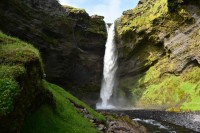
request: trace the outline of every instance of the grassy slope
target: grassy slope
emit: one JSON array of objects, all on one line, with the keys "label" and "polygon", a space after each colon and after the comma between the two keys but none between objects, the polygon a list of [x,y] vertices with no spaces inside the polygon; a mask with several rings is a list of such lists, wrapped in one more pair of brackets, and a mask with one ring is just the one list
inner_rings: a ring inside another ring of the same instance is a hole
[{"label": "grassy slope", "polygon": [[85,104],[74,97],[63,89],[55,85],[47,83],[45,83],[48,89],[53,95],[55,99],[56,103],[56,108],[54,109],[48,105],[44,105],[41,107],[35,112],[29,116],[27,118],[24,125],[23,130],[24,133],[28,133],[26,132],[33,133],[62,133],[66,132],[69,133],[93,133],[97,132],[93,124],[86,119],[79,113],[77,111],[70,101],[72,101],[79,105],[84,107],[87,108],[92,116],[97,119],[104,122],[105,118],[103,116],[97,113]]},{"label": "grassy slope", "polygon": [[200,78],[199,76],[200,72],[200,68],[198,67],[194,67],[190,69],[189,69],[180,75],[176,76],[172,74],[168,74],[161,76],[160,69],[157,69],[159,65],[163,64],[160,62],[146,72],[138,81],[132,88],[132,93],[135,95],[136,92],[140,94],[141,96],[140,100],[137,103],[138,106],[142,106],[148,108],[158,108],[167,109],[171,111],[196,111],[200,110],[200,102],[199,104],[200,98]]},{"label": "grassy slope", "polygon": [[[71,95],[63,89],[55,85],[46,82],[42,80],[42,63],[39,52],[31,45],[20,40],[6,35],[0,32],[0,120],[2,115],[6,116],[8,114],[18,107],[14,104],[19,97],[23,97],[21,93],[22,91],[26,90],[27,98],[36,96],[31,94],[40,93],[37,91],[41,91],[45,88],[52,93],[55,103],[55,107],[52,106],[51,101],[42,106],[34,112],[30,113],[26,118],[23,128],[22,132],[43,133],[61,133],[65,132],[70,133],[70,132],[91,133],[97,132],[93,124],[87,119],[83,118],[83,115],[79,113],[71,102],[75,103],[80,106],[86,108],[93,117],[99,121],[103,122],[105,121],[105,117],[99,114],[90,108],[88,106]],[[32,76],[38,79],[31,79],[31,81],[21,78],[27,75]],[[31,62],[39,60],[38,66],[34,68],[36,62],[30,65]],[[29,84],[30,88],[23,88],[24,83]],[[38,87],[43,87],[36,91],[34,87]],[[30,104],[25,101],[24,105]],[[33,80],[35,85],[31,84]],[[18,82],[20,78],[22,81]],[[38,97],[39,100],[43,98]],[[39,74],[35,72],[41,72]],[[29,100],[25,99],[23,100]]]}]

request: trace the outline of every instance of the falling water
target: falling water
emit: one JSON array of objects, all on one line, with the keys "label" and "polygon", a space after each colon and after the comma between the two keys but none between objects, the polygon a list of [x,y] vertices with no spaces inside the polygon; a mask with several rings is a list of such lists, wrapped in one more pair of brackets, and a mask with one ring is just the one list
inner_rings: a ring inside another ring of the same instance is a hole
[{"label": "falling water", "polygon": [[117,53],[116,49],[114,35],[115,37],[115,26],[113,23],[108,30],[108,36],[106,44],[106,51],[105,49],[104,63],[103,78],[100,95],[101,99],[101,103],[97,103],[97,109],[110,109],[115,107],[110,103],[110,101],[111,97],[113,93],[114,88],[116,80],[116,76],[117,66]]}]

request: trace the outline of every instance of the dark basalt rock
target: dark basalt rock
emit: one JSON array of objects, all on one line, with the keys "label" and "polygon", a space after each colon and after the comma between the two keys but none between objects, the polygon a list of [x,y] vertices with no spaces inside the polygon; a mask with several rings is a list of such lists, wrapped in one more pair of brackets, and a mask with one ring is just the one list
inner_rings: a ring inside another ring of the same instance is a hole
[{"label": "dark basalt rock", "polygon": [[148,1],[149,0],[140,0],[138,3],[138,5],[141,5]]},{"label": "dark basalt rock", "polygon": [[[107,34],[106,32],[105,23],[102,18],[97,20],[96,17],[91,17],[83,10],[70,7],[70,8],[61,6],[56,0],[49,0],[45,1],[41,0],[8,0],[2,0],[0,3],[0,30],[8,34],[18,37],[23,40],[27,41],[33,44],[41,53],[42,58],[44,63],[45,71],[47,80],[57,84],[69,90],[75,94],[75,95],[81,93],[80,88],[86,88],[88,87],[97,93],[99,91],[101,82],[103,67],[103,59]],[[84,90],[89,93],[87,89]]]},{"label": "dark basalt rock", "polygon": [[92,15],[91,18],[99,20],[103,20],[104,18],[104,16],[94,15]]}]

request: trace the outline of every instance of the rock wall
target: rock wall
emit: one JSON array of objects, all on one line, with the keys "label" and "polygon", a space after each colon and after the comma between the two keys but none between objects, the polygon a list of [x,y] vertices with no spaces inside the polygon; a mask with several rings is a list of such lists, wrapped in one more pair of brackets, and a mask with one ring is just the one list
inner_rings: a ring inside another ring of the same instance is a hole
[{"label": "rock wall", "polygon": [[116,26],[117,37],[116,35],[119,55],[119,91],[118,96],[129,97],[127,104],[133,105],[137,107],[177,111],[184,110],[199,110],[200,90],[199,74],[200,70],[200,27],[200,13],[199,11],[200,5],[198,1],[182,1],[160,0],[162,1],[155,0],[141,1],[135,9],[126,11],[124,12],[122,17],[116,21],[117,27]]},{"label": "rock wall", "polygon": [[[45,1],[39,0],[8,0],[1,0],[0,5],[0,30],[8,34],[19,37],[19,38],[32,43],[41,52],[42,58],[44,62],[45,71],[47,80],[57,84],[71,91],[77,96],[89,96],[85,99],[90,99],[90,91],[94,97],[93,101],[97,99],[98,92],[100,88],[101,81],[103,68],[103,59],[106,39],[107,35],[106,31],[105,24],[102,17],[95,16],[91,17],[82,9],[78,9],[67,6],[62,6],[55,0],[49,0]],[[89,95],[83,95],[82,91],[84,92]]]}]

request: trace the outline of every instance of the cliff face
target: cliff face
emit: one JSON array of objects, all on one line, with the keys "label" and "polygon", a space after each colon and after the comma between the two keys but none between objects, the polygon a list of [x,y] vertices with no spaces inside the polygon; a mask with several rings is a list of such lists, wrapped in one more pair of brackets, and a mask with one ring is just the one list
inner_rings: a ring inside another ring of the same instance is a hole
[{"label": "cliff face", "polygon": [[199,1],[191,1],[185,0],[181,1],[163,0],[160,1],[156,0],[148,0],[146,1],[140,1],[138,5],[135,9],[126,11],[124,12],[122,17],[118,20],[116,29],[117,35],[116,37],[118,42],[117,44],[119,56],[119,73],[120,81],[119,85],[120,91],[118,95],[125,95],[130,98],[135,106],[147,108],[155,108],[173,110],[199,110],[200,90],[200,77],[198,76],[200,71],[200,15],[199,8],[200,10],[200,5]]},{"label": "cliff face", "polygon": [[84,88],[84,91],[88,91],[88,88],[97,93],[100,87],[103,65],[103,58],[105,46],[106,36],[106,31],[105,24],[102,17],[95,16],[91,17],[82,9],[77,9],[67,6],[62,6],[55,0],[49,0],[45,1],[39,0],[1,0],[0,5],[0,29],[4,32],[18,37],[22,39],[32,43],[41,53],[42,58],[44,62],[45,71],[47,80],[60,85],[65,88],[69,89],[76,94],[80,94],[82,89],[76,89],[79,88]]},{"label": "cliff face", "polygon": [[96,128],[101,124],[106,124],[106,120],[104,116],[96,112],[84,103],[61,88],[53,84],[51,84],[45,81],[43,76],[44,72],[41,58],[38,50],[34,48],[31,44],[26,43],[16,38],[8,36],[0,32],[0,129],[1,133],[46,133],[53,132],[57,133],[70,132],[86,133],[91,132],[99,132]]}]

